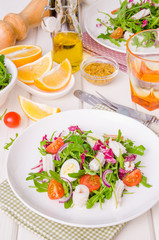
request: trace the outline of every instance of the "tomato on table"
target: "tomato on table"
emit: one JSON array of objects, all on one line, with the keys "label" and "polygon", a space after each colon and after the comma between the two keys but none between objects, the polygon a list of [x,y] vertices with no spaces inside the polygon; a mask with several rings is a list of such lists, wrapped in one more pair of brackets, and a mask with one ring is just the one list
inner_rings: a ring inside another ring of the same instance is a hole
[{"label": "tomato on table", "polygon": [[48,194],[49,198],[53,200],[56,199],[62,198],[64,195],[64,190],[62,184],[57,181],[53,179],[52,179],[49,184],[48,187]]},{"label": "tomato on table", "polygon": [[119,10],[119,8],[116,9],[112,11],[111,10],[111,14],[113,14]]},{"label": "tomato on table", "polygon": [[59,136],[56,140],[49,145],[47,146],[46,151],[49,153],[54,154],[58,152],[58,151],[61,147],[62,146],[64,145],[64,142],[62,138],[60,137]]},{"label": "tomato on table", "polygon": [[95,191],[93,190],[98,190],[100,187],[100,177],[97,175],[92,175],[94,176],[87,174],[85,175],[84,175],[80,178],[79,183],[84,185],[88,187],[90,192]]},{"label": "tomato on table", "polygon": [[130,173],[125,177],[124,178],[123,180],[124,184],[131,187],[131,186],[135,186],[139,184],[140,183],[142,178],[142,174],[140,170],[138,169],[136,169]]},{"label": "tomato on table", "polygon": [[21,118],[19,114],[15,112],[7,112],[9,113],[5,114],[4,118],[4,122],[7,127],[14,128],[19,126],[21,121]]},{"label": "tomato on table", "polygon": [[118,39],[122,37],[123,33],[123,29],[120,27],[118,27],[118,28],[114,30],[110,36],[111,38]]}]

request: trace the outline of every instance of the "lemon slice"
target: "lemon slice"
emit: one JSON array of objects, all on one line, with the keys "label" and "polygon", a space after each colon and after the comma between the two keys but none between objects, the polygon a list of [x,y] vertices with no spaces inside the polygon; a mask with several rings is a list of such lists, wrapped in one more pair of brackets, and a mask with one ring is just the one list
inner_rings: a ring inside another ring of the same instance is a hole
[{"label": "lemon slice", "polygon": [[31,62],[35,61],[40,58],[42,54],[42,50],[40,46],[32,45],[16,45],[18,46],[14,46],[6,48],[0,51],[0,54],[4,54],[5,56],[13,61],[17,67],[19,67]]},{"label": "lemon slice", "polygon": [[57,113],[61,111],[59,108],[54,108],[47,105],[38,103],[26,98],[22,96],[19,96],[19,100],[21,107],[23,111],[28,117],[34,121],[38,121],[39,120],[50,115]]},{"label": "lemon slice", "polygon": [[71,73],[72,71],[71,64],[68,59],[65,59],[62,63],[54,68],[50,71],[39,78],[37,79],[35,79],[34,83],[36,87],[42,90],[49,91],[56,91],[61,89],[65,87],[69,82],[71,78]]},{"label": "lemon slice", "polygon": [[29,63],[25,65],[18,68],[18,80],[22,81],[24,83],[29,84],[33,84],[35,79],[39,78],[40,77],[46,73],[51,70],[53,63],[52,53],[51,51],[45,55],[37,60],[31,63]]},{"label": "lemon slice", "polygon": [[142,88],[138,87],[134,87],[134,89],[137,95],[141,97],[146,97],[150,94],[151,90],[150,88],[149,90]]}]

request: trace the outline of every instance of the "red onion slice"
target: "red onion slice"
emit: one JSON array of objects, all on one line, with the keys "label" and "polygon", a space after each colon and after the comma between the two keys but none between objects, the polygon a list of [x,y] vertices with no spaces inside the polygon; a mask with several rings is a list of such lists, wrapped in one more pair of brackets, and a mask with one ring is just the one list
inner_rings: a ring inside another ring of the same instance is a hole
[{"label": "red onion slice", "polygon": [[109,169],[107,169],[103,172],[102,176],[102,180],[105,186],[107,186],[109,188],[112,186],[107,182],[106,177],[108,173],[113,173],[113,171]]},{"label": "red onion slice", "polygon": [[58,161],[60,161],[59,151],[60,152],[63,150],[67,147],[69,143],[66,143],[62,146],[61,147],[58,151],[55,156],[55,159]]},{"label": "red onion slice", "polygon": [[68,183],[70,187],[70,194],[68,198],[64,198],[58,202],[60,203],[64,203],[70,200],[72,196],[73,192],[72,184],[71,183],[67,178],[63,177],[60,178],[64,180],[64,181],[68,182]]},{"label": "red onion slice", "polygon": [[125,157],[125,162],[132,161],[134,161],[136,159],[137,155],[133,154],[129,155]]}]

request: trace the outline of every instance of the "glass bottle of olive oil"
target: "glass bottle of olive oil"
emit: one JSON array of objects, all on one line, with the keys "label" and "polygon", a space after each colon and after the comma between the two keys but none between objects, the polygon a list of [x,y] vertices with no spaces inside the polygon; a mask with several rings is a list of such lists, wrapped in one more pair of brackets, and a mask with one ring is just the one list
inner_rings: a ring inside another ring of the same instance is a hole
[{"label": "glass bottle of olive oil", "polygon": [[55,30],[54,30],[52,34],[53,44],[53,58],[55,62],[60,63],[67,58],[70,62],[72,66],[72,72],[75,72],[79,70],[83,55],[82,44],[82,36],[80,27],[77,16],[76,17],[77,5],[77,0],[57,0],[56,10],[57,12],[57,26]]}]

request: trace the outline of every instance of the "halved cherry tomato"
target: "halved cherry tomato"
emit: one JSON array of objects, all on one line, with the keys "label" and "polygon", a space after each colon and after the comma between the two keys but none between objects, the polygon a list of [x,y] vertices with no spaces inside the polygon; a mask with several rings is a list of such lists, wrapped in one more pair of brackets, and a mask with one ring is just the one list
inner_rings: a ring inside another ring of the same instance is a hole
[{"label": "halved cherry tomato", "polygon": [[7,112],[9,113],[5,114],[4,118],[4,122],[7,127],[14,128],[20,125],[21,118],[19,114],[15,112]]},{"label": "halved cherry tomato", "polygon": [[131,186],[135,186],[139,184],[142,178],[142,174],[140,170],[139,169],[135,169],[134,171],[130,173],[125,177],[124,178],[123,180],[124,184],[131,187]]},{"label": "halved cherry tomato", "polygon": [[53,179],[52,179],[49,184],[48,187],[48,194],[49,198],[53,200],[56,199],[62,198],[64,195],[64,190],[62,184],[57,181]]},{"label": "halved cherry tomato", "polygon": [[80,178],[79,183],[84,185],[88,187],[90,192],[95,191],[93,190],[98,190],[100,187],[100,177],[97,175],[92,175],[94,176],[87,174],[85,175],[84,175]]},{"label": "halved cherry tomato", "polygon": [[111,10],[111,14],[113,14],[119,10],[119,8],[116,9],[112,11]]},{"label": "halved cherry tomato", "polygon": [[62,138],[60,137],[59,136],[56,140],[49,145],[47,146],[46,150],[48,153],[52,153],[53,154],[57,153],[60,148],[64,143]]},{"label": "halved cherry tomato", "polygon": [[114,30],[110,36],[111,38],[118,39],[122,37],[123,33],[123,29],[120,27],[118,27],[118,28]]}]

